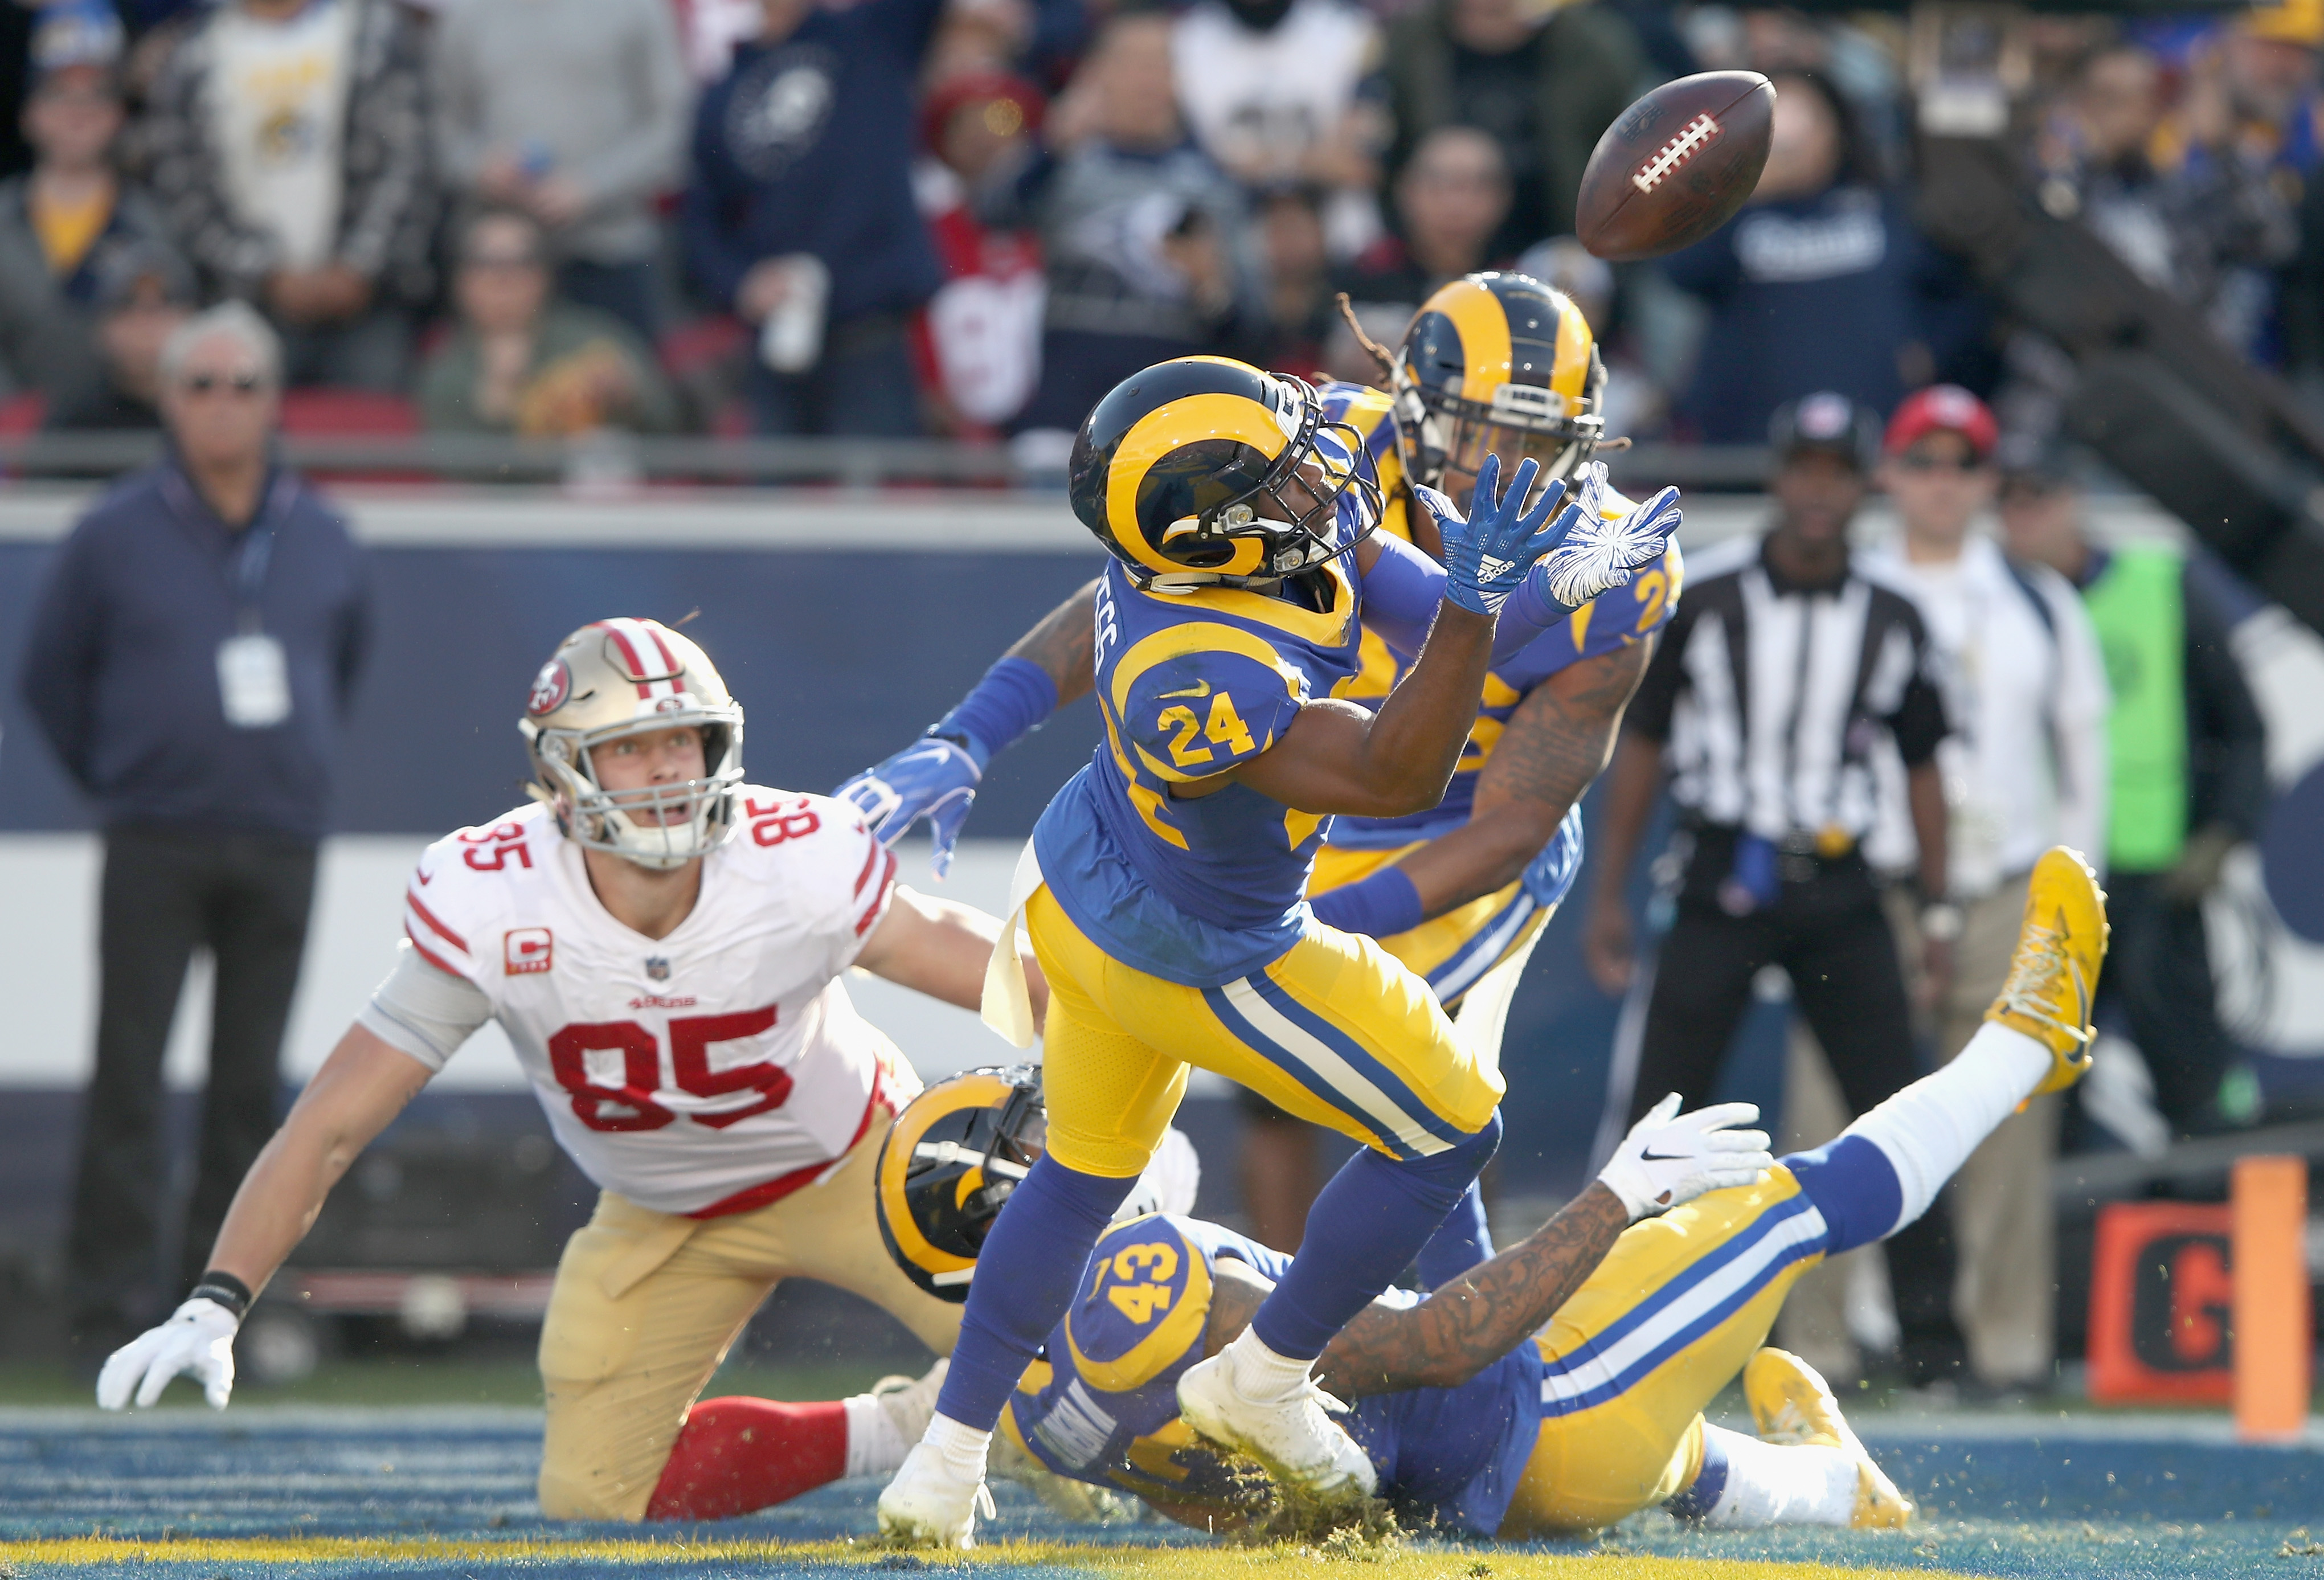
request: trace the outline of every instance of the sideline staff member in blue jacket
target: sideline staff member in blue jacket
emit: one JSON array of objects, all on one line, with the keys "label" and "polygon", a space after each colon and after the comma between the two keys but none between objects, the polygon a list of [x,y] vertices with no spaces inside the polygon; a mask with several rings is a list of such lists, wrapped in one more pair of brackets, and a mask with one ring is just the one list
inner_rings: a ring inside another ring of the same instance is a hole
[{"label": "sideline staff member in blue jacket", "polygon": [[[249,307],[230,303],[189,320],[164,347],[162,411],[172,443],[162,464],[126,479],[82,518],[62,547],[37,608],[19,679],[30,710],[68,770],[94,803],[106,836],[100,943],[102,983],[96,1066],[86,1104],[68,1254],[68,1295],[75,1356],[88,1369],[170,1307],[200,1269],[235,1188],[274,1128],[279,1052],[300,965],[330,789],[330,753],[363,658],[366,614],[359,558],[343,522],[309,485],[272,460],[282,359],[276,336]],[[166,1174],[161,1126],[162,1057],[189,956],[202,947],[217,960],[215,1003],[197,1182],[185,1216],[183,1279],[157,1284]]]}]

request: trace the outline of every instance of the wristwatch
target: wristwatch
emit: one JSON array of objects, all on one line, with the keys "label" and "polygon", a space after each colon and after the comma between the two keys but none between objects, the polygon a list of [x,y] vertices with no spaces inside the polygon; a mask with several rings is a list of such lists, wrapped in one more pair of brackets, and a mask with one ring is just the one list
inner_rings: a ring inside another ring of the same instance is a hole
[{"label": "wristwatch", "polygon": [[1964,916],[1960,907],[1949,901],[1938,901],[1924,905],[1919,914],[1919,928],[1923,937],[1929,940],[1950,943],[1959,939],[1964,930]]}]

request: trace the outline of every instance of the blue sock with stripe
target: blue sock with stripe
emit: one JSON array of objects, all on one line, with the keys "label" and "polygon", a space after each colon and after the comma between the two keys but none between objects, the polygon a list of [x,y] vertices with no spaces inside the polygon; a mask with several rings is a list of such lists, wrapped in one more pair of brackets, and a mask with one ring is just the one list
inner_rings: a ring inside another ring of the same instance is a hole
[{"label": "blue sock with stripe", "polygon": [[982,1246],[955,1350],[936,1405],[939,1414],[978,1430],[991,1430],[1019,1378],[1071,1301],[1093,1249],[1137,1178],[1112,1178],[1077,1172],[1045,1154],[1010,1197]]},{"label": "blue sock with stripe", "polygon": [[1292,1359],[1314,1359],[1347,1323],[1394,1281],[1422,1251],[1497,1149],[1503,1126],[1497,1108],[1482,1129],[1433,1156],[1397,1160],[1370,1148],[1358,1153],[1324,1187],[1309,1215],[1299,1254],[1255,1316],[1251,1330],[1271,1351]]},{"label": "blue sock with stripe", "polygon": [[1433,1291],[1450,1283],[1492,1257],[1495,1250],[1480,1187],[1472,1183],[1418,1256],[1416,1268],[1422,1289]]}]

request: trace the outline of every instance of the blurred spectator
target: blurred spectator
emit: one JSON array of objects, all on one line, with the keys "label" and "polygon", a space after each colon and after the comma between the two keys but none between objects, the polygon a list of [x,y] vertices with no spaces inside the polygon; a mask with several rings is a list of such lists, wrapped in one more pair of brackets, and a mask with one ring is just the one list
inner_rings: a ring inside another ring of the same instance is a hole
[{"label": "blurred spectator", "polygon": [[677,427],[676,400],[647,348],[618,317],[558,298],[540,228],[528,215],[512,210],[488,210],[471,222],[463,238],[453,285],[459,328],[426,362],[418,393],[425,423],[431,430],[512,432],[528,437],[563,436],[607,428],[660,433]]},{"label": "blurred spectator", "polygon": [[175,236],[214,293],[258,302],[281,333],[288,382],[399,393],[405,383],[415,313],[433,290],[431,251],[437,210],[428,119],[427,58],[420,23],[395,0],[226,0],[192,26],[165,64],[148,113],[152,187]]},{"label": "blurred spectator", "polygon": [[161,424],[161,356],[169,339],[199,305],[190,272],[175,253],[161,243],[150,241],[108,253],[98,268],[91,304],[102,376],[68,399],[51,402],[45,418],[50,429],[152,429]]},{"label": "blurred spectator", "polygon": [[35,155],[23,115],[39,72],[61,63],[116,60],[123,48],[123,26],[108,0],[63,0],[45,6],[20,3],[0,5],[0,179],[29,172]]},{"label": "blurred spectator", "polygon": [[2172,223],[2165,184],[2147,155],[2165,107],[2161,62],[2144,47],[2124,42],[2098,50],[2089,58],[2038,130],[2034,147],[2043,200],[2052,212],[2078,213],[2126,263],[2151,284],[2186,297],[2184,238]]},{"label": "blurred spectator", "polygon": [[1826,79],[1809,73],[1778,75],[1772,150],[1750,204],[1734,222],[1665,262],[1668,279],[1704,301],[1710,311],[1694,375],[1679,408],[1702,441],[1756,443],[1775,407],[1817,390],[1834,391],[1877,412],[1892,409],[1905,390],[1935,377],[1969,328],[1953,300],[1958,273],[1922,242],[1901,196],[1886,187],[1849,107]]},{"label": "blurred spectator", "polygon": [[1047,143],[984,193],[979,208],[990,224],[1033,224],[1041,236],[1048,278],[1040,384],[1019,427],[1071,433],[1095,402],[1119,380],[1159,359],[1231,346],[1257,320],[1259,290],[1247,210],[1238,186],[1188,140],[1177,107],[1167,16],[1131,13],[1107,23],[1068,90],[1056,102],[1045,129]]},{"label": "blurred spectator", "polygon": [[1252,361],[1269,369],[1310,378],[1323,365],[1325,345],[1340,319],[1330,285],[1324,195],[1313,186],[1289,185],[1269,191],[1259,200],[1256,222],[1266,285],[1265,328],[1252,350]]},{"label": "blurred spectator", "polygon": [[2111,948],[2099,1001],[2102,1017],[2113,1007],[2149,1067],[2157,1105],[2181,1133],[2200,1133],[2255,1117],[2227,1084],[2237,1057],[2218,1020],[2202,900],[2217,887],[2227,852],[2258,836],[2268,801],[2265,726],[2234,651],[2227,612],[2175,549],[2153,542],[2097,547],[2083,531],[2080,492],[2054,450],[2012,467],[2001,485],[2000,515],[2009,550],[2024,560],[2053,568],[2080,589],[2104,656],[2113,694],[2107,724],[2110,783],[2105,857]]},{"label": "blurred spectator", "polygon": [[[1934,754],[1948,728],[1929,633],[1910,599],[1871,580],[1849,551],[1849,529],[1864,499],[1877,419],[1836,393],[1818,393],[1777,411],[1772,425],[1774,521],[1766,532],[1691,555],[1685,598],[1665,632],[1628,714],[1608,776],[1592,860],[1597,880],[1584,936],[1585,962],[1608,993],[1632,992],[1634,956],[1627,896],[1630,870],[1669,768],[1680,821],[1671,849],[1680,866],[1674,917],[1637,991],[1645,1001],[1630,1071],[1612,1078],[1600,1150],[1669,1091],[1696,1105],[1711,1098],[1759,973],[1775,965],[1788,974],[1794,1003],[1827,1050],[1851,1115],[1863,1113],[1920,1075],[1895,939],[1859,845],[1876,818],[1874,750],[1885,737],[1908,764],[1923,892],[1941,896],[1946,880],[1944,794]],[[1890,1259],[1907,1363],[1930,1381],[1959,1363],[1941,1214],[1892,1240]]]},{"label": "blurred spectator", "polygon": [[1028,229],[985,226],[977,217],[970,197],[999,162],[1021,158],[1021,151],[1038,133],[1046,104],[1038,89],[1019,78],[981,71],[945,79],[930,88],[922,114],[923,141],[929,152],[915,166],[915,191],[947,277],[921,316],[915,346],[941,427],[955,434],[988,437],[1015,417],[1029,399],[1039,377],[1041,327],[1046,293],[1038,241]]},{"label": "blurred spectator", "polygon": [[[2034,861],[2058,843],[2095,855],[2104,845],[2107,806],[2106,676],[2092,625],[2065,578],[2045,567],[2012,565],[1990,538],[1972,531],[1994,497],[1997,421],[1983,402],[1957,385],[1920,390],[1898,409],[1886,430],[1880,476],[1903,530],[1894,547],[1864,556],[1867,571],[1914,599],[1941,663],[1952,734],[1937,750],[1949,817],[1945,875],[1932,887],[1924,874],[1918,930],[1951,957],[1927,983],[1939,1062],[1949,1062],[1966,1046],[2008,976]],[[2061,1102],[2040,1096],[1996,1129],[1951,1184],[1959,1287],[1954,1304],[1977,1378],[1991,1387],[2047,1387],[2054,1354],[2056,1257],[2054,1214],[2026,1206],[2049,1201]]]},{"label": "blurred spectator", "polygon": [[436,130],[446,181],[456,193],[527,211],[547,229],[561,297],[620,317],[650,346],[661,320],[655,265],[660,245],[655,199],[680,180],[692,95],[669,0],[461,0],[442,17],[435,42]]},{"label": "blurred spectator", "polygon": [[804,0],[765,0],[761,34],[735,50],[730,72],[701,97],[693,134],[693,175],[681,212],[688,265],[700,289],[761,330],[748,389],[758,431],[908,437],[921,431],[908,333],[912,314],[935,293],[945,277],[912,192],[915,78],[940,9],[939,0],[870,0],[841,11]]},{"label": "blurred spectator", "polygon": [[[31,624],[23,681],[26,707],[106,830],[100,923],[101,999],[67,1253],[67,1299],[76,1356],[89,1367],[161,1315],[198,1275],[233,1194],[275,1126],[280,1049],[300,964],[319,840],[327,824],[334,744],[361,664],[366,623],[360,563],[343,521],[307,484],[272,463],[281,372],[276,337],[248,306],[231,302],[180,327],[163,354],[163,405],[173,446],[161,464],[123,483],[78,523],[58,554]],[[215,959],[213,1015],[191,1202],[174,1205],[162,1133],[162,1058],[190,957],[198,947]],[[157,1265],[165,1219],[184,1214],[177,1276]]]},{"label": "blurred spectator", "polygon": [[1223,169],[1254,193],[1297,184],[1324,192],[1323,233],[1333,258],[1351,257],[1379,236],[1381,222],[1376,198],[1388,129],[1379,79],[1380,38],[1371,16],[1346,0],[1200,0],[1177,21],[1172,43],[1181,106],[1194,140]]},{"label": "blurred spectator", "polygon": [[1520,0],[1431,0],[1389,24],[1385,70],[1396,136],[1390,166],[1401,171],[1431,133],[1450,123],[1477,126],[1499,142],[1512,184],[1512,202],[1489,251],[1508,257],[1544,236],[1573,232],[1575,199],[1582,171],[1601,133],[1644,87],[1645,61],[1632,30],[1614,11],[1590,3],[1544,7]]},{"label": "blurred spectator", "polygon": [[1495,250],[1513,199],[1510,180],[1500,146],[1483,132],[1466,125],[1447,125],[1425,135],[1398,174],[1393,186],[1398,234],[1382,238],[1342,275],[1340,284],[1358,304],[1400,304],[1411,312],[1443,284],[1510,254]]},{"label": "blurred spectator", "polygon": [[71,36],[90,48],[88,55],[69,54],[52,46],[55,35],[44,25],[43,38],[51,41],[25,106],[23,127],[38,157],[31,173],[0,181],[0,355],[15,386],[42,393],[51,411],[93,405],[106,384],[105,360],[97,335],[98,293],[106,266],[123,254],[166,247],[161,217],[148,199],[119,180],[107,156],[124,118],[112,75],[120,32],[82,29]]},{"label": "blurred spectator", "polygon": [[2190,57],[2180,102],[2153,137],[2155,163],[2181,189],[2176,200],[2199,235],[2209,237],[2218,268],[2203,306],[2215,329],[2227,344],[2259,361],[2279,362],[2282,349],[2275,321],[2275,268],[2288,261],[2299,244],[2293,217],[2324,146],[2324,113],[2319,112],[2319,55],[2324,48],[2324,0],[2289,0],[2254,10],[2223,26]]}]

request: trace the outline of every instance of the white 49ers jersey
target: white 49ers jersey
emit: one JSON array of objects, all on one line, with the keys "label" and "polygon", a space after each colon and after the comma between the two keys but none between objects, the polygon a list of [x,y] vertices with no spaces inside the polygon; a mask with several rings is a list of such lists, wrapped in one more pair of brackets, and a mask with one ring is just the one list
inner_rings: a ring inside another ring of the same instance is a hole
[{"label": "white 49ers jersey", "polygon": [[827,798],[744,786],[735,834],[704,859],[700,896],[692,912],[668,938],[651,939],[614,920],[594,894],[579,848],[562,836],[546,808],[529,806],[491,825],[463,829],[429,847],[408,890],[405,922],[411,946],[428,963],[480,989],[510,1039],[564,1147],[598,1186],[657,1211],[709,1215],[759,1206],[807,1183],[865,1132],[875,1099],[900,1104],[918,1086],[887,1039],[857,1014],[840,979],[887,910],[897,864],[851,806]]}]

